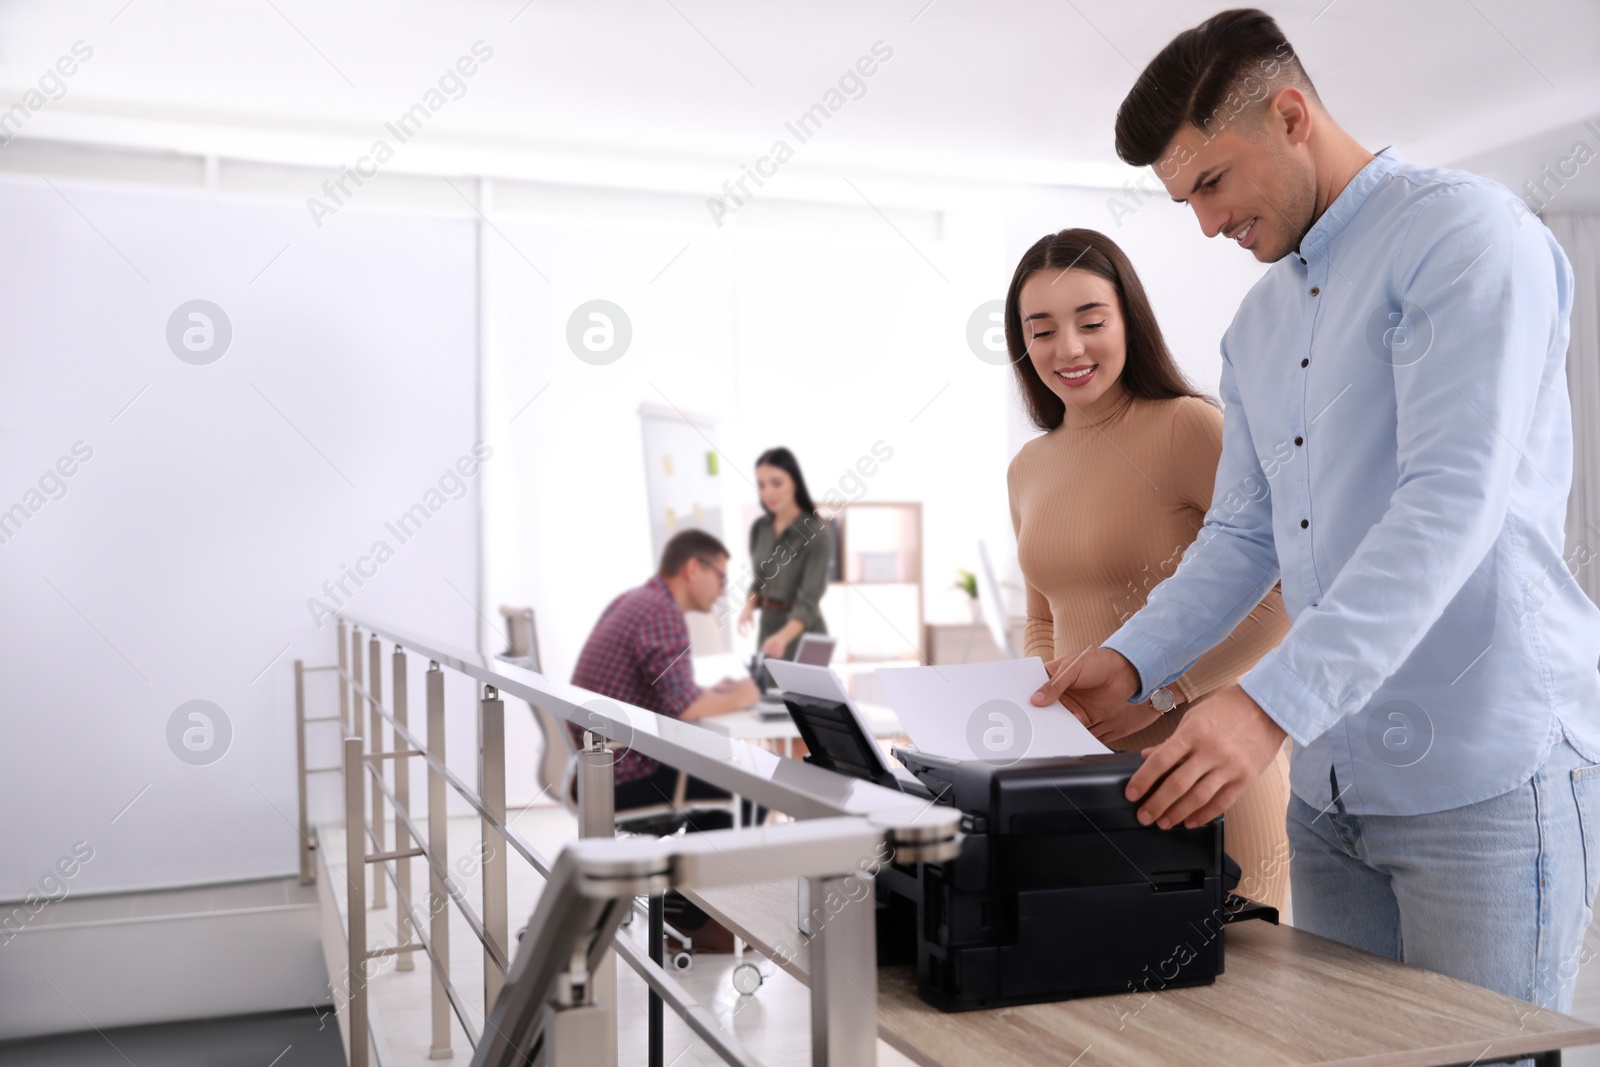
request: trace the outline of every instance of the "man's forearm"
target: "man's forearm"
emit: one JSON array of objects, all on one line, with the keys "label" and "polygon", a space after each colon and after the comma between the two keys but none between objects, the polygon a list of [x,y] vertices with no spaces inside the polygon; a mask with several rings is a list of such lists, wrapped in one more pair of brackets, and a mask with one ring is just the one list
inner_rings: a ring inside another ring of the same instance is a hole
[{"label": "man's forearm", "polygon": [[740,695],[737,691],[719,692],[708,688],[677,717],[685,722],[741,710],[744,705]]},{"label": "man's forearm", "polygon": [[1242,539],[1223,532],[1213,540],[1193,545],[1177,572],[1154,589],[1146,605],[1101,644],[1118,653],[1128,662],[1139,681],[1134,696],[1148,695],[1148,691],[1182,675],[1205,653],[1225,639],[1260,601],[1278,579],[1275,560],[1262,571],[1252,573],[1260,564]]}]

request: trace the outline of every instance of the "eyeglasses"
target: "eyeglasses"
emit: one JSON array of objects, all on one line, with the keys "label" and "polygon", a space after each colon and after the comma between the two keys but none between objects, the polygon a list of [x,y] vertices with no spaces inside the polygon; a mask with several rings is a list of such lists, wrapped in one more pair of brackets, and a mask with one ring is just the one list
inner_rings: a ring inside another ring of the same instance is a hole
[{"label": "eyeglasses", "polygon": [[719,589],[726,589],[728,584],[726,569],[720,569],[704,559],[699,559],[700,564],[719,576]]}]

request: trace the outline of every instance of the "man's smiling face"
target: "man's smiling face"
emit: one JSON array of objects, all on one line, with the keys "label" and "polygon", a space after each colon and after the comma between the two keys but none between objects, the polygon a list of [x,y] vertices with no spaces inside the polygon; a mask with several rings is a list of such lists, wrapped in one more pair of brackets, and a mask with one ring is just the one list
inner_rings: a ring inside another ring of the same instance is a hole
[{"label": "man's smiling face", "polygon": [[[1245,118],[1211,139],[1193,125],[1181,126],[1164,154],[1152,167],[1174,201],[1191,206],[1206,237],[1232,238],[1262,262],[1274,262],[1295,251],[1314,220],[1316,209],[1316,176],[1302,136],[1295,138],[1293,120],[1269,110],[1265,116]],[[1244,128],[1243,122],[1257,122],[1254,128]]]}]

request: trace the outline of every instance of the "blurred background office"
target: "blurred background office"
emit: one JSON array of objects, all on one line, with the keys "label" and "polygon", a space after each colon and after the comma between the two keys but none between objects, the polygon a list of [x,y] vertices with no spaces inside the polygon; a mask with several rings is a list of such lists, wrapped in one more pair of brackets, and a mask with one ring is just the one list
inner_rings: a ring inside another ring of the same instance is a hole
[{"label": "blurred background office", "polygon": [[[336,616],[346,609],[489,654],[515,643],[500,605],[532,607],[541,669],[564,681],[604,605],[651,573],[672,532],[707,528],[732,550],[728,609],[691,619],[697,661],[711,681],[756,649],[736,625],[751,568],[748,531],[764,517],[756,459],[780,442],[802,459],[810,497],[835,523],[817,611],[838,643],[834,666],[867,698],[876,665],[998,657],[1023,608],[1003,474],[1033,432],[1007,368],[1000,304],[1019,253],[1044,234],[1075,225],[1111,234],[1135,263],[1180,366],[1202,390],[1216,389],[1219,337],[1262,266],[1228,242],[1202,240],[1190,213],[1112,152],[1112,116],[1138,71],[1165,41],[1224,4],[937,0],[789,5],[680,0],[353,3],[7,0],[0,11],[0,598],[3,622],[0,900],[181,890],[281,878],[296,870],[292,661],[330,661]],[[1282,0],[1265,4],[1292,38],[1332,113],[1367,147],[1486,174],[1508,186],[1507,210],[1545,216],[1578,272],[1571,372],[1578,454],[1569,549],[1577,579],[1595,596],[1600,507],[1600,8],[1590,0]],[[81,964],[109,933],[0,946],[0,1038],[97,1027],[302,1005],[327,980],[320,963],[254,912],[244,943],[283,946],[271,980],[221,982],[174,962],[134,993],[84,979]],[[538,802],[540,732],[530,716],[510,716],[508,747],[530,755],[508,786],[512,804]],[[451,745],[470,770],[473,736],[465,719]],[[337,785],[321,780],[310,803],[331,805]]]}]

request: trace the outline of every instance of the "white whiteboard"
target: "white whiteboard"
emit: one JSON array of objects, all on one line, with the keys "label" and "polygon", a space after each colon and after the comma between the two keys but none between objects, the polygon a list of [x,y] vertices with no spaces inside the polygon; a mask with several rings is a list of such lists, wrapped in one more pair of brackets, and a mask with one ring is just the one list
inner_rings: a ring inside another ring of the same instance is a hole
[{"label": "white whiteboard", "polygon": [[706,416],[643,403],[640,410],[651,542],[654,558],[658,561],[667,541],[676,533],[689,528],[699,528],[726,542],[723,530],[721,493],[723,458],[714,447],[714,422]]}]

